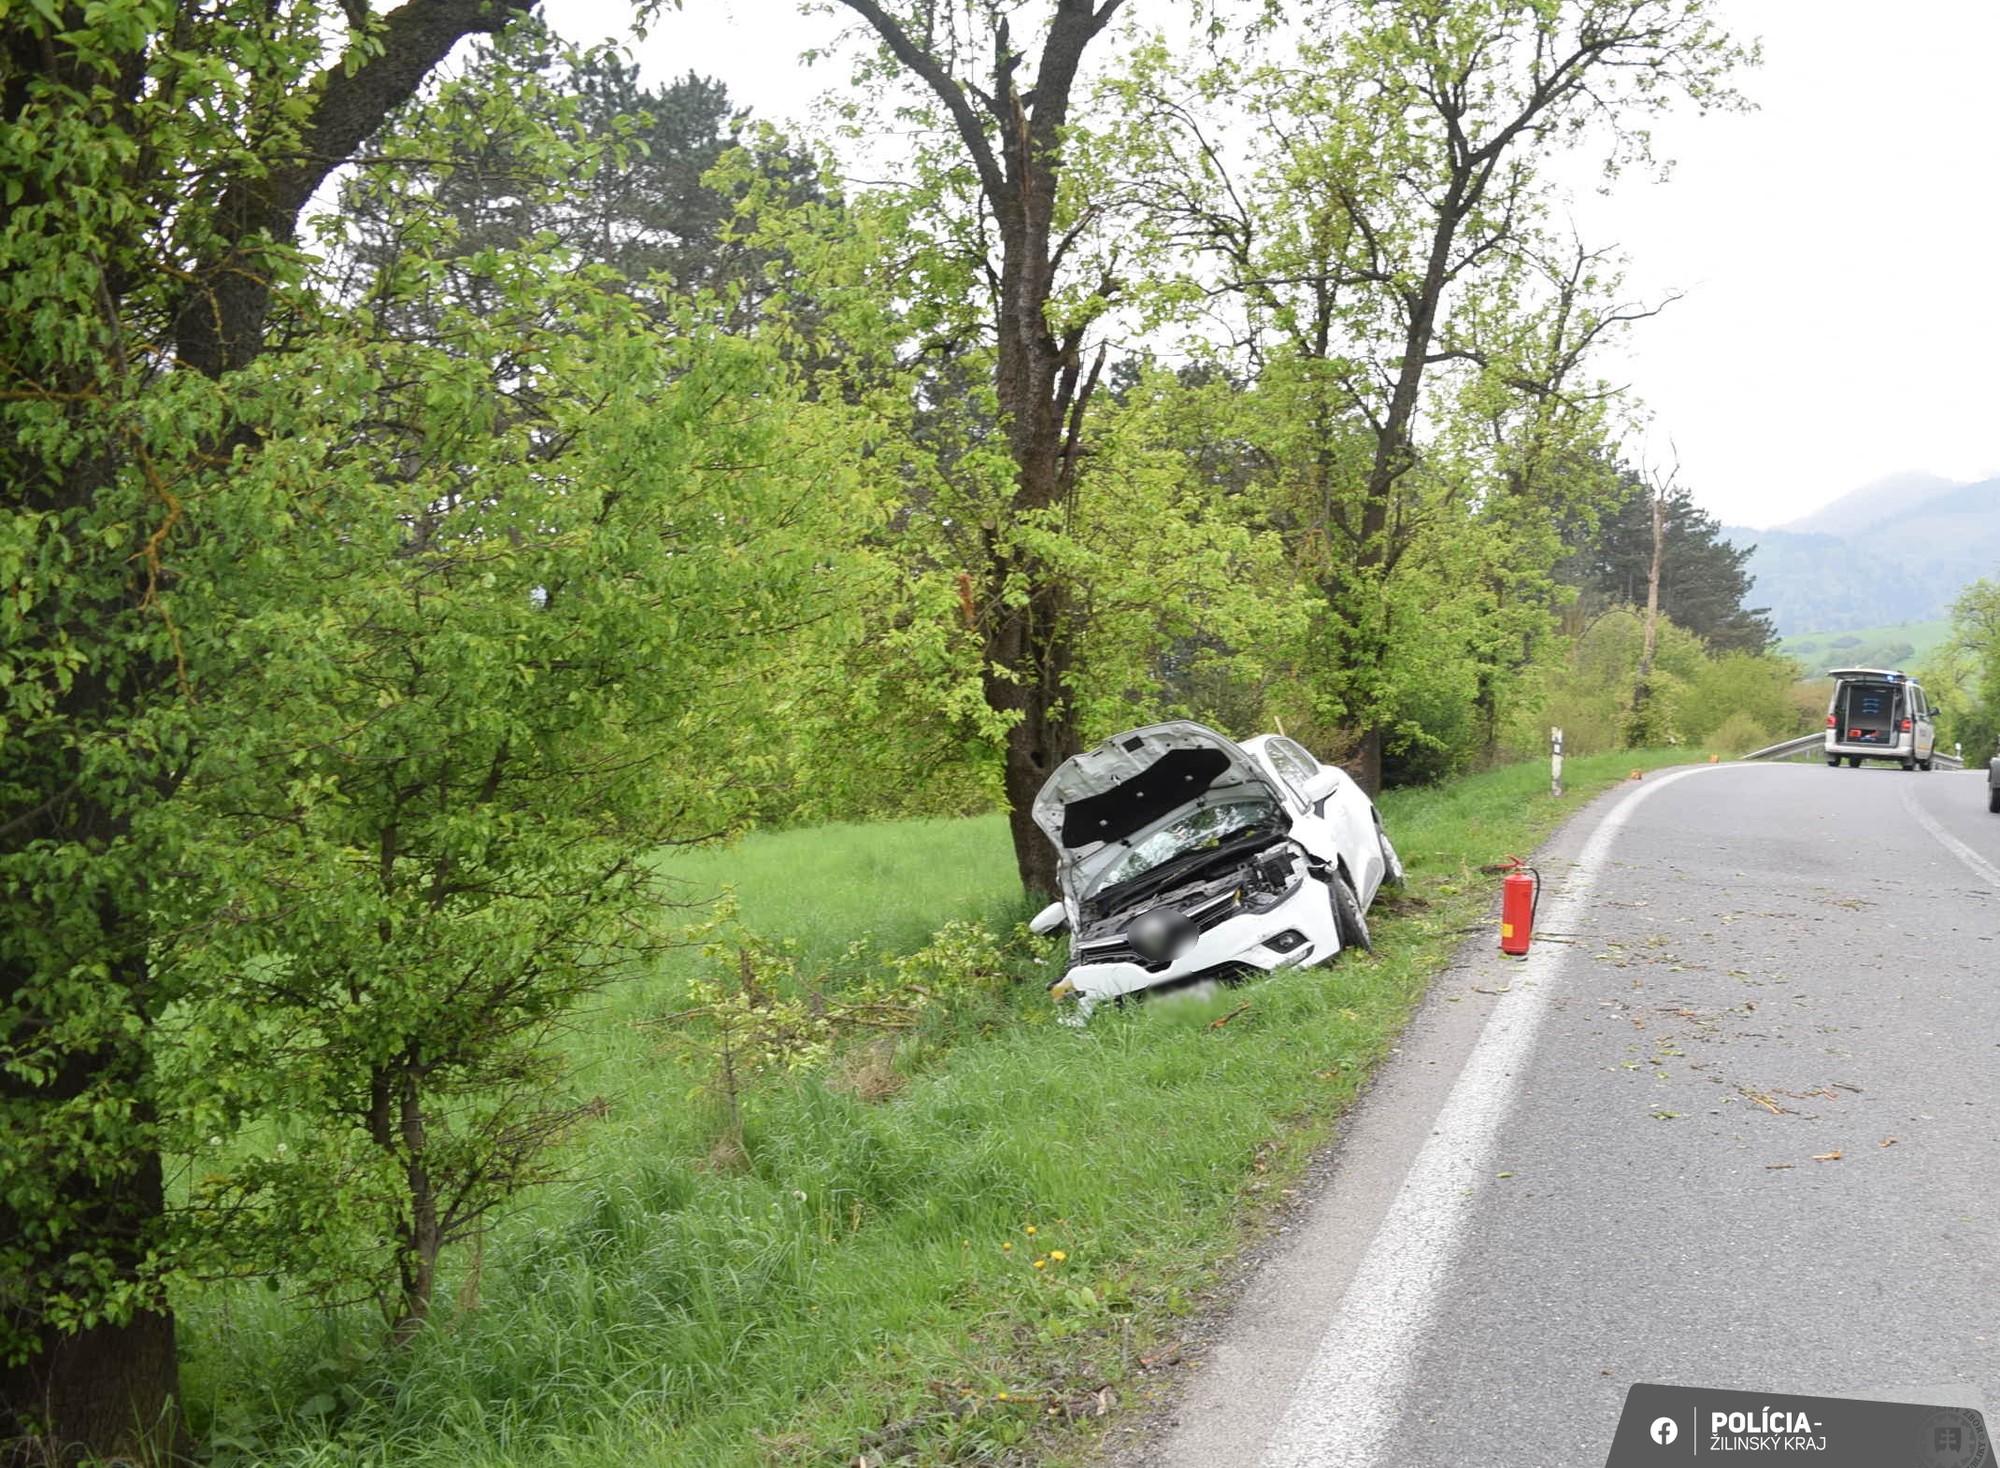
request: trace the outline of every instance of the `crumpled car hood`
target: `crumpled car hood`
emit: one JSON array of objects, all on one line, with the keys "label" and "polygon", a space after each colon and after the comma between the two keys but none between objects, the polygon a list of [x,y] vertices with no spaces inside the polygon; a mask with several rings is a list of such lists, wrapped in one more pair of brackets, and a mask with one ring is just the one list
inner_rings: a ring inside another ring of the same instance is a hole
[{"label": "crumpled car hood", "polygon": [[1128,731],[1068,760],[1049,779],[1034,801],[1033,817],[1058,850],[1063,881],[1073,896],[1085,895],[1096,886],[1096,878],[1136,842],[1196,808],[1255,797],[1286,809],[1283,795],[1246,752],[1219,732],[1191,721],[1178,720]]}]

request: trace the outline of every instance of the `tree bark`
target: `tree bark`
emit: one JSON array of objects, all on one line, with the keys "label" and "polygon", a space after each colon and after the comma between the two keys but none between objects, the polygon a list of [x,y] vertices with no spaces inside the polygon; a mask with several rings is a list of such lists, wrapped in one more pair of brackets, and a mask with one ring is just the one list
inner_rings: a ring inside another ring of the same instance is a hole
[{"label": "tree bark", "polygon": [[400,1227],[399,1274],[402,1294],[391,1338],[396,1345],[406,1344],[416,1336],[428,1318],[434,1292],[438,1260],[442,1245],[437,1196],[428,1164],[428,1129],[424,1111],[419,1068],[412,1057],[400,1077],[399,1132],[405,1167],[407,1213]]},{"label": "tree bark", "polygon": [[[1056,274],[1055,209],[1062,164],[1063,133],[1082,56],[1124,0],[1057,0],[1031,88],[1022,92],[1015,81],[1019,62],[1004,14],[991,14],[995,49],[990,93],[967,88],[939,57],[874,0],[841,0],[872,26],[901,65],[941,100],[978,176],[1002,246],[996,307],[996,398],[1016,472],[1006,523],[1058,506],[1075,487],[1079,438],[1098,370],[1082,366],[1083,327],[1074,325],[1059,336],[1046,319]],[[1074,632],[1061,576],[996,525],[983,538],[981,625],[985,698],[990,708],[1013,718],[1004,746],[1004,785],[1019,877],[1031,896],[1052,896],[1056,889],[1056,854],[1031,817],[1033,799],[1054,769],[1082,747],[1066,684],[1073,664]],[[1010,587],[1026,587],[1022,604],[1010,605]]]},{"label": "tree bark", "polygon": [[[67,1334],[44,1328],[41,1354],[19,1366],[0,1370],[0,1461],[14,1462],[4,1455],[10,1447],[23,1454],[22,1462],[70,1463],[79,1449],[93,1460],[151,1463],[181,1460],[187,1448],[177,1401],[178,1360],[173,1316],[165,1309],[138,1312],[123,1324],[102,1324]],[[153,1206],[159,1206],[158,1169],[153,1169]]]},{"label": "tree bark", "polygon": [[1628,747],[1640,747],[1650,741],[1648,706],[1651,698],[1650,683],[1656,647],[1659,609],[1659,595],[1664,543],[1666,493],[1664,487],[1656,487],[1651,498],[1652,551],[1648,581],[1648,593],[1641,655],[1635,680],[1631,719],[1628,728]]}]

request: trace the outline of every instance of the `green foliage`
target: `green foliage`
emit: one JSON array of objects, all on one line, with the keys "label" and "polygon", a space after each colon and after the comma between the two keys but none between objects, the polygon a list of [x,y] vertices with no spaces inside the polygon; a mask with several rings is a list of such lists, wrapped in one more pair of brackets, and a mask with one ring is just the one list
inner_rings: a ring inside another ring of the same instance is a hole
[{"label": "green foliage", "polygon": [[[1659,742],[1740,754],[1817,728],[1824,706],[1824,693],[1801,692],[1799,665],[1774,653],[1716,652],[1702,639],[1663,616],[1659,625],[1647,718]],[[1529,673],[1523,704],[1507,733],[1508,748],[1519,758],[1534,758],[1546,752],[1548,727],[1563,728],[1566,752],[1588,755],[1626,747],[1630,736],[1632,696],[1644,638],[1644,611],[1614,606],[1590,620],[1577,635],[1556,640]]]},{"label": "green foliage", "polygon": [[[1693,503],[1692,492],[1684,487],[1669,491],[1665,508],[1659,593],[1660,611],[1719,651],[1765,652],[1775,639],[1766,609],[1748,608],[1751,579],[1744,566],[1752,553],[1721,538],[1720,523]],[[1650,489],[1639,476],[1627,470],[1618,476],[1616,491],[1601,518],[1584,530],[1559,574],[1582,591],[1579,605],[1588,613],[1610,605],[1643,605],[1646,600],[1653,553]]]},{"label": "green foliage", "polygon": [[[1562,553],[1553,526],[1594,516],[1607,491],[1608,388],[1591,379],[1591,353],[1631,319],[1608,263],[1550,227],[1546,159],[1565,148],[1598,149],[1608,170],[1645,158],[1645,132],[1611,120],[1640,117],[1683,95],[1728,106],[1727,74],[1745,58],[1700,5],[1492,2],[1466,5],[1380,4],[1312,16],[1261,65],[1214,46],[1197,60],[1142,46],[1111,90],[1124,114],[1107,138],[1154,208],[1142,246],[1170,275],[1156,306],[1201,336],[1194,349],[1217,353],[1207,302],[1226,293],[1244,316],[1256,370],[1250,433],[1264,514],[1316,595],[1310,632],[1293,643],[1283,703],[1332,743],[1351,741],[1368,778],[1429,779],[1491,751],[1524,667],[1567,595],[1550,574]],[[1216,111],[1253,118],[1248,159],[1234,159]]]},{"label": "green foliage", "polygon": [[[409,118],[373,143],[397,167],[361,169],[343,182],[339,211],[320,220],[345,287],[369,290],[407,265],[433,275],[427,292],[394,291],[377,303],[378,317],[407,331],[434,329],[435,305],[446,297],[477,309],[505,288],[487,268],[497,253],[555,247],[579,265],[600,267],[663,315],[684,314],[698,297],[709,316],[738,330],[751,331],[786,274],[782,256],[755,243],[736,216],[754,189],[764,200],[820,201],[817,164],[776,134],[748,129],[719,82],[691,74],[661,88],[642,87],[634,67],[607,46],[580,52],[560,46],[537,16],[475,51],[462,78],[412,109]],[[408,199],[420,191],[430,202],[426,217],[413,217]],[[717,167],[730,154],[737,155],[728,171]]]},{"label": "green foliage", "polygon": [[[373,1282],[402,1331],[426,1314],[438,1252],[541,1173],[540,1152],[593,1105],[562,1090],[551,1035],[577,1001],[666,941],[650,914],[669,898],[648,852],[728,830],[755,809],[736,772],[753,754],[766,705],[742,680],[783,630],[811,619],[842,582],[828,554],[851,481],[824,445],[800,446],[783,365],[769,348],[706,328],[694,302],[671,325],[543,236],[526,251],[481,256],[483,288],[472,298],[428,288],[459,261],[401,256],[375,278],[371,306],[423,295],[433,329],[402,342],[323,337],[310,364],[289,362],[285,441],[241,472],[299,488],[286,519],[259,526],[236,547],[234,653],[265,675],[222,687],[213,714],[233,728],[189,773],[196,841],[229,853],[192,883],[191,910],[216,889],[235,894],[226,917],[173,949],[169,965],[192,994],[174,1077],[195,1136],[290,1117],[296,1146],[285,1168],[250,1166],[200,1189],[196,1216],[221,1224],[215,1245],[335,1298]],[[403,177],[391,201],[421,229],[439,198]],[[308,1198],[340,1227],[300,1230]],[[424,113],[402,146],[421,145]]]},{"label": "green foliage", "polygon": [[[104,1420],[159,1415],[171,1432],[171,1354],[130,1362],[116,1333],[159,1308],[174,1263],[158,1150],[178,1104],[161,1090],[147,1038],[187,998],[176,975],[155,971],[159,887],[201,864],[167,809],[189,766],[219,733],[201,695],[244,668],[229,639],[239,608],[196,587],[247,529],[288,513],[289,484],[234,477],[274,419],[266,379],[216,381],[201,350],[232,331],[247,355],[261,332],[267,293],[288,294],[299,273],[276,196],[301,185],[300,133],[314,115],[309,78],[326,62],[354,78],[374,52],[365,37],[346,49],[328,14],[225,3],[194,12],[144,3],[94,7],[14,6],[0,17],[0,449],[0,1031],[0,1296],[0,1435],[46,1396],[32,1387],[59,1337],[102,1325],[91,1377],[68,1399]],[[229,233],[254,215],[273,236],[239,243]],[[108,1407],[89,1398],[104,1389],[137,1393]],[[123,1436],[100,1445],[107,1455],[145,1445]]]},{"label": "green foliage", "polygon": [[[196,176],[246,158],[232,129],[308,71],[321,43],[248,23],[206,64],[167,53],[139,118],[49,76],[29,117],[76,156],[9,155],[7,176],[85,204],[102,174],[109,212],[39,204],[10,212],[1,241],[13,285],[66,304],[70,335],[11,313],[5,454],[16,496],[1,532],[6,847],[0,854],[7,1008],[0,1246],[9,1357],[33,1355],[44,1336],[156,1308],[174,1278],[267,1272],[320,1299],[377,1298],[405,1336],[427,1313],[439,1254],[545,1171],[546,1146],[604,1103],[564,1082],[556,1037],[576,1003],[666,941],[655,912],[673,896],[648,857],[664,842],[706,840],[750,819],[769,705],[754,682],[791,629],[821,619],[844,594],[856,489],[840,415],[805,401],[778,341],[724,333],[715,300],[632,289],[540,222],[575,219],[601,161],[630,144],[629,127],[588,128],[504,45],[379,140],[378,160],[353,179],[380,247],[319,274],[282,252],[269,306],[286,349],[218,376],[155,370],[189,335],[173,254],[216,249],[206,199],[117,172],[144,142]],[[536,179],[522,228],[480,213],[495,148],[514,177]],[[159,1191],[161,1154],[186,1167],[170,1214]],[[106,1193],[137,1199],[138,1216],[106,1222]]]},{"label": "green foliage", "polygon": [[1293,576],[1282,540],[1264,524],[1267,499],[1261,488],[1230,483],[1214,456],[1247,428],[1244,395],[1228,381],[1186,382],[1144,366],[1117,401],[1099,408],[1093,469],[1042,550],[1064,568],[1079,626],[1073,687],[1081,725],[1091,739],[1173,715],[1211,720],[1246,736],[1268,727],[1267,689],[1282,675],[1284,652],[1306,634],[1311,608],[1308,590]]},{"label": "green foliage", "polygon": [[746,1162],[744,1120],[745,1094],[761,1077],[798,1075],[823,1068],[841,1044],[851,1044],[857,1035],[894,1035],[915,1027],[932,1001],[960,987],[1005,978],[1004,957],[992,935],[978,923],[948,922],[926,946],[909,955],[876,955],[866,937],[850,941],[833,971],[807,976],[800,973],[796,940],[773,942],[743,928],[733,896],[722,900],[709,921],[689,931],[685,940],[697,945],[707,967],[688,982],[678,1008],[660,1022],[673,1029],[681,1062],[710,1072],[709,1090],[721,1106],[722,1126],[708,1161],[733,1169]]},{"label": "green foliage", "polygon": [[1732,652],[1709,656],[1690,681],[1676,709],[1676,730],[1693,745],[1743,752],[1812,731],[1817,715],[1801,710],[1792,693],[1801,671],[1791,660],[1766,654]]},{"label": "green foliage", "polygon": [[1964,589],[1952,605],[1951,637],[1917,670],[1941,714],[1938,732],[1939,747],[1960,742],[1970,763],[1979,763],[2000,747],[2000,585],[1982,578]]}]

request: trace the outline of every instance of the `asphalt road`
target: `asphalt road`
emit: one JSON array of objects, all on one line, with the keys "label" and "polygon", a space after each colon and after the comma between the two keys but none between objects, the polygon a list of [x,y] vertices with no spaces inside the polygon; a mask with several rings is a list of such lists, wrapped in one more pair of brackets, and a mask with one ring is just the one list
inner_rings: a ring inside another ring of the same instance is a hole
[{"label": "asphalt road", "polygon": [[2000,870],[2000,816],[1986,813],[1984,773],[1727,764],[1647,777],[1592,805],[1545,849],[1541,940],[1524,962],[1469,943],[1344,1131],[1323,1192],[1244,1293],[1180,1395],[1144,1435],[1110,1454],[1127,1468],[1364,1468],[1455,1463],[1547,1468],[1603,1464],[1626,1388],[1634,1382],[1975,1404],[2000,1399]]}]

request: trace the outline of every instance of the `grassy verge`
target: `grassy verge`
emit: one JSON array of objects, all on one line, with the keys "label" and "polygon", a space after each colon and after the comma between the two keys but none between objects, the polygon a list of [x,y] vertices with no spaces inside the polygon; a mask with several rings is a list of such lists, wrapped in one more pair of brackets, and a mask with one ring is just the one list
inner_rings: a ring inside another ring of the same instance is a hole
[{"label": "grassy verge", "polygon": [[[852,1053],[815,1072],[769,1079],[744,1096],[744,1164],[712,1167],[717,1114],[704,1082],[648,1023],[677,1005],[699,960],[690,952],[622,987],[576,1036],[582,1087],[607,1099],[609,1117],[575,1145],[568,1184],[546,1189],[456,1266],[459,1307],[404,1353],[373,1355],[378,1328],[364,1318],[306,1314],[276,1295],[225,1289],[186,1302],[190,1392],[220,1457],[305,1464],[713,1465],[1057,1462],[1085,1450],[1091,1423],[1132,1392],[1161,1343],[1319,1143],[1496,888],[1475,867],[1532,846],[1563,816],[1632,769],[1685,760],[1684,753],[1572,760],[1566,800],[1551,799],[1544,765],[1520,766],[1381,802],[1412,881],[1371,915],[1379,951],[1202,1001],[1100,1012],[1083,1031],[1055,1024],[1030,947],[1019,948],[1013,975],[965,983],[861,1077]],[[696,885],[734,884],[749,928],[794,940],[801,972],[836,970],[860,935],[892,953],[918,948],[944,918],[981,918],[1002,931],[1020,921],[1002,821],[988,818],[771,834],[676,865]]]}]

